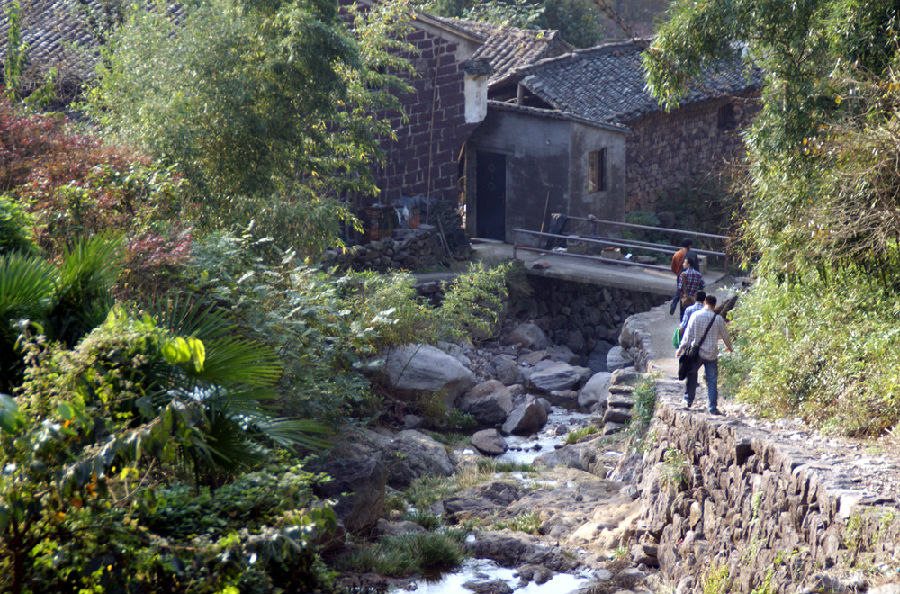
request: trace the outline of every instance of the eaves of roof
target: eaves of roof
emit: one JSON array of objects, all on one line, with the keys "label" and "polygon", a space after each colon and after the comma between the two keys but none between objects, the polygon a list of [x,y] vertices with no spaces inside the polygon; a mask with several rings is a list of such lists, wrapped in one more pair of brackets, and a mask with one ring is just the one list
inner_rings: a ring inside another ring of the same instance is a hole
[{"label": "eaves of roof", "polygon": [[519,113],[542,118],[559,120],[572,121],[596,128],[628,135],[632,133],[628,126],[616,124],[610,124],[588,119],[571,112],[557,109],[549,109],[530,106],[526,106],[514,103],[492,100],[488,100],[488,109],[499,111]]}]

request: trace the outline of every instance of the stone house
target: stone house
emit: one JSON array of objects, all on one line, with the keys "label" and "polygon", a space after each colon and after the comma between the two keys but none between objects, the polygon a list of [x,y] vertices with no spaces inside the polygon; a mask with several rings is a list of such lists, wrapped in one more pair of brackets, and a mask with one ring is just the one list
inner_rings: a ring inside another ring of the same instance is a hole
[{"label": "stone house", "polygon": [[413,91],[400,97],[408,121],[403,124],[400,114],[392,114],[392,126],[397,133],[397,142],[385,142],[386,165],[375,172],[377,185],[382,192],[378,199],[388,203],[402,196],[430,196],[456,205],[461,188],[459,184],[466,140],[486,117],[488,88],[515,69],[542,59],[564,54],[572,49],[556,31],[528,31],[505,26],[438,17],[416,12],[410,20],[411,29],[406,38],[417,51],[409,57],[418,75],[410,81]]},{"label": "stone house", "polygon": [[666,113],[646,91],[640,55],[647,42],[625,40],[540,61],[512,71],[489,87],[487,117],[467,142],[465,195],[467,232],[477,236],[511,241],[513,228],[539,229],[549,213],[620,220],[627,211],[652,209],[657,199],[702,173],[715,170],[740,153],[742,145],[738,132],[753,113],[760,80],[757,72],[746,75],[738,63],[726,65],[703,79],[675,110]]}]

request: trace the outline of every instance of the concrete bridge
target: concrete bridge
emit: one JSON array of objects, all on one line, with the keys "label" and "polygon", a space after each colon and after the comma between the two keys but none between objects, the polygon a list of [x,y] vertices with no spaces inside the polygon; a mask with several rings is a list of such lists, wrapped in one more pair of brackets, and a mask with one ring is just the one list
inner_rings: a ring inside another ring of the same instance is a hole
[{"label": "concrete bridge", "polygon": [[[675,276],[667,269],[602,263],[594,260],[580,259],[572,255],[546,254],[521,250],[515,250],[513,245],[489,240],[473,240],[473,248],[478,259],[487,262],[498,262],[513,259],[515,251],[515,257],[524,264],[528,274],[568,281],[669,296],[674,295],[676,287]],[[704,280],[708,286],[718,282],[724,275],[724,271],[708,269],[704,275]]]}]

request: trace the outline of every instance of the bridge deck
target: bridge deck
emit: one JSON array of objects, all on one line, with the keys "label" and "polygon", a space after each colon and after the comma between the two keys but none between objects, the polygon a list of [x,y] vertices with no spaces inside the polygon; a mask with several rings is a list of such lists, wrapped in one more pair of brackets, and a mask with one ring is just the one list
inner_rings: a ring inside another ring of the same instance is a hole
[{"label": "bridge deck", "polygon": [[[675,277],[670,271],[603,263],[564,255],[544,254],[519,250],[518,259],[523,262],[529,274],[588,284],[672,296],[675,291]],[[478,258],[485,261],[509,260],[513,258],[513,245],[499,242],[478,240],[472,244]],[[710,269],[704,276],[707,286],[717,282],[723,275],[723,271]]]}]

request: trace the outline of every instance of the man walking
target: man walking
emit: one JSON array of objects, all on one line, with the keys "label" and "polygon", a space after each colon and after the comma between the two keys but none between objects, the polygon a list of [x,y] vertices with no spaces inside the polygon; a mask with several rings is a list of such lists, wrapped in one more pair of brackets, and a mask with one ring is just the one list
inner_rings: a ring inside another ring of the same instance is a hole
[{"label": "man walking", "polygon": [[704,308],[706,295],[705,291],[700,290],[695,293],[695,302],[684,310],[680,324],[680,336],[684,336],[686,331],[687,326],[691,316],[698,311],[702,310]]},{"label": "man walking", "polygon": [[[680,356],[691,344],[698,344],[700,363],[704,368],[707,387],[708,410],[709,414],[721,415],[717,407],[718,394],[717,389],[718,367],[718,339],[722,339],[728,352],[733,352],[730,337],[723,318],[715,313],[716,299],[715,295],[707,295],[704,302],[704,308],[690,316],[685,332],[675,356]],[[685,403],[688,408],[692,406],[698,383],[699,366],[688,372],[686,379]]]},{"label": "man walking", "polygon": [[681,296],[680,301],[680,313],[683,319],[685,308],[694,304],[696,293],[704,289],[705,283],[700,272],[694,268],[691,261],[686,258],[683,263],[684,268],[677,281],[677,286],[678,292]]}]

